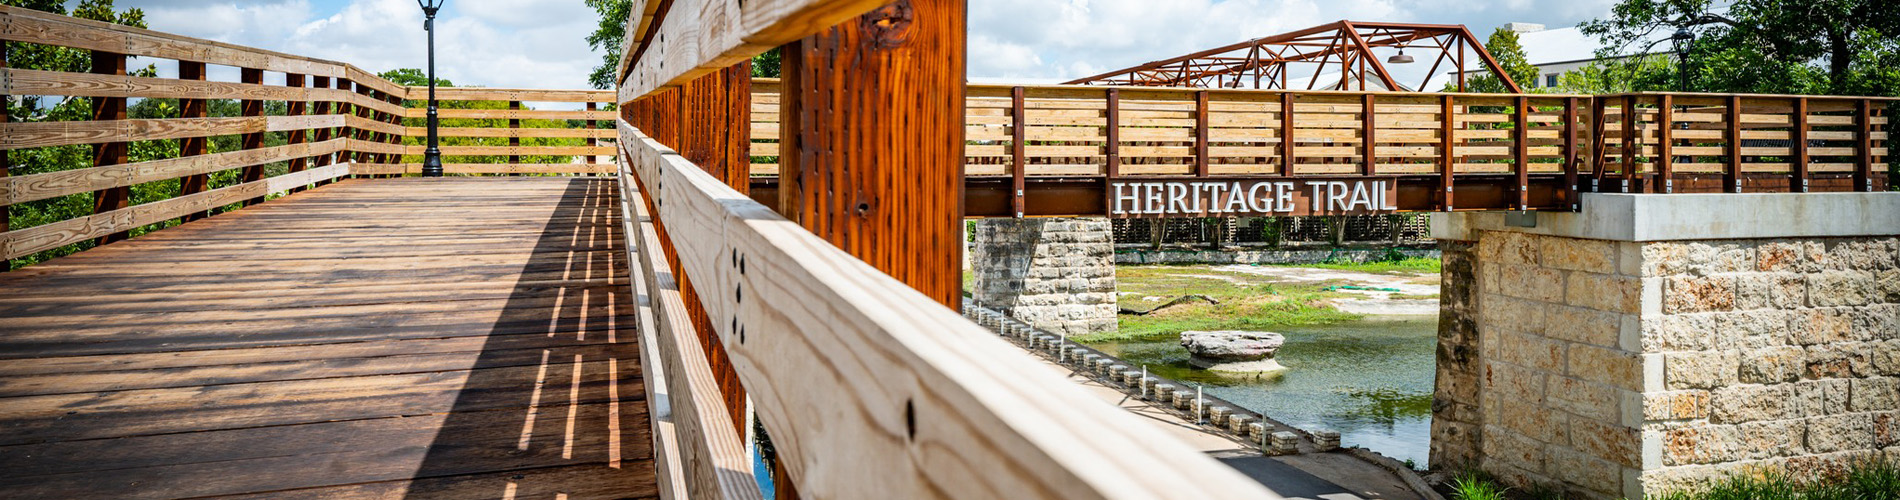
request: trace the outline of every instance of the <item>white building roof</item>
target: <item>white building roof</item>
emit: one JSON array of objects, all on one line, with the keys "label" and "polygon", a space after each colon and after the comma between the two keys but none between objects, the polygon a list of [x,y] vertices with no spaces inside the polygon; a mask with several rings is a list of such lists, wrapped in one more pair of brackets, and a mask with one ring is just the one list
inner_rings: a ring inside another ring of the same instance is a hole
[{"label": "white building roof", "polygon": [[[1518,30],[1520,44],[1525,52],[1528,64],[1537,66],[1595,60],[1597,50],[1602,47],[1596,37],[1585,34],[1576,26],[1553,29],[1542,29],[1542,25],[1523,23],[1510,23],[1507,27]],[[1667,41],[1672,32],[1659,32],[1651,35],[1648,40],[1624,49],[1631,52],[1642,51],[1647,45],[1648,53],[1666,53],[1672,50]],[[1476,58],[1467,58],[1464,71],[1485,71],[1483,62]],[[1489,38],[1488,33],[1480,35]]]}]

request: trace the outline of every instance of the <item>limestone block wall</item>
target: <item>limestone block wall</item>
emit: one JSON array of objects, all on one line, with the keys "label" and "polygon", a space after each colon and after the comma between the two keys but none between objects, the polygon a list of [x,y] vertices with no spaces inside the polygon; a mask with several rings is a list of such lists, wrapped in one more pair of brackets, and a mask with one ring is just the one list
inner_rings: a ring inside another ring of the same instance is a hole
[{"label": "limestone block wall", "polygon": [[1006,312],[1019,320],[1051,332],[1077,334],[1113,331],[1117,324],[1116,288],[1114,274],[1114,253],[1111,222],[1103,218],[1042,218],[1038,219],[984,219],[976,222],[970,257],[974,278],[972,298],[980,305]]},{"label": "limestone block wall", "polygon": [[1787,469],[1801,476],[1837,469],[1855,457],[1878,453],[1900,460],[1900,280],[1900,237],[1783,239],[1649,243],[1641,247],[1645,300],[1640,335],[1648,366],[1642,421],[1647,467],[1642,476],[1645,491],[1705,487],[1710,480],[1764,466]]},{"label": "limestone block wall", "polygon": [[[1431,461],[1435,468],[1481,467],[1520,487],[1555,487],[1582,498],[1631,498],[1705,486],[1729,476],[1774,467],[1805,476],[1838,469],[1859,456],[1900,457],[1900,237],[1900,225],[1868,224],[1864,236],[1806,236],[1795,238],[1697,238],[1736,228],[1685,228],[1645,242],[1640,234],[1605,234],[1601,213],[1592,221],[1587,196],[1585,214],[1556,214],[1540,228],[1509,228],[1497,214],[1454,214],[1434,223],[1446,258]],[[1792,216],[1785,227],[1754,230],[1755,234],[1800,227]],[[1852,211],[1823,216],[1856,217]]]}]

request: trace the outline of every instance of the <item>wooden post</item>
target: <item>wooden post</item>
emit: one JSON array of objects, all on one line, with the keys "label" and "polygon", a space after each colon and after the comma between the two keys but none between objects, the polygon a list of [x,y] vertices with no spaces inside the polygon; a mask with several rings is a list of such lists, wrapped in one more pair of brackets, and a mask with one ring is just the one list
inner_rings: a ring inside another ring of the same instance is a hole
[{"label": "wooden post", "polygon": [[1874,191],[1872,170],[1873,160],[1873,142],[1872,138],[1874,131],[1873,119],[1874,115],[1872,101],[1868,99],[1861,99],[1856,101],[1858,130],[1856,136],[1857,165],[1853,175],[1854,191]]},{"label": "wooden post", "polygon": [[1738,193],[1742,191],[1740,183],[1742,163],[1741,134],[1741,98],[1737,95],[1731,95],[1726,106],[1727,136],[1726,144],[1727,158],[1724,171],[1724,184],[1725,192]]},{"label": "wooden post", "polygon": [[1658,120],[1659,125],[1657,155],[1655,162],[1657,166],[1657,186],[1651,190],[1663,193],[1671,193],[1673,189],[1672,151],[1673,147],[1673,108],[1672,95],[1665,94],[1660,96]]},{"label": "wooden post", "polygon": [[[306,100],[300,99],[287,102],[286,112],[287,116],[300,116],[308,113],[308,104]],[[309,135],[307,130],[301,128],[287,132],[286,143],[290,145],[304,144],[308,143]],[[309,165],[309,158],[300,156],[291,159],[288,164],[287,172],[300,172],[306,170]],[[286,86],[292,88],[303,88],[306,84],[306,78],[304,74],[287,73],[286,78]]]},{"label": "wooden post", "polygon": [[[314,115],[330,115],[333,111],[334,107],[329,99],[318,99],[314,106]],[[331,84],[331,77],[314,77],[312,88],[321,93],[328,95]],[[334,129],[330,127],[323,127],[315,131],[314,142],[321,143],[331,140],[334,136]],[[331,165],[335,156],[331,154],[322,154],[314,157],[312,162],[314,167],[321,167]],[[316,182],[317,186],[329,184],[332,180],[327,179]],[[300,192],[306,188],[300,187],[292,190],[292,192]]]},{"label": "wooden post", "polygon": [[[404,112],[387,112],[381,114],[384,123],[391,124],[396,130],[401,130],[405,122]],[[404,97],[378,91],[379,99],[392,105],[399,110],[404,108]],[[390,133],[381,134],[384,143],[395,145],[400,151],[404,143],[406,134]],[[399,164],[404,163],[405,155],[400,153],[385,154],[386,163]],[[401,177],[403,174],[395,174],[394,177]]]},{"label": "wooden post", "polygon": [[[261,119],[264,115],[264,101],[257,99],[243,99],[240,105],[241,115],[245,117],[257,117]],[[241,148],[245,150],[259,149],[263,147],[265,132],[258,132],[242,134],[241,139]],[[242,168],[241,182],[249,183],[264,179],[264,171],[265,165],[259,164]],[[241,79],[242,83],[262,85],[263,81],[263,69],[241,68]],[[265,198],[259,197],[245,200],[242,206],[250,206],[263,202]]]},{"label": "wooden post", "polygon": [[793,137],[780,161],[794,165],[785,175],[799,175],[800,183],[781,182],[781,192],[791,197],[786,210],[799,214],[795,219],[819,236],[952,309],[960,309],[964,134],[965,0],[912,0],[896,2],[803,39],[785,52],[784,112],[799,118],[782,129]]},{"label": "wooden post", "polygon": [[[593,135],[593,130],[597,128],[597,122],[590,117],[583,121],[583,128],[588,131],[588,136],[584,141],[585,146],[592,148],[597,147],[598,141]],[[583,165],[589,165],[588,169],[599,161],[599,157],[592,155],[583,156]],[[591,113],[597,110],[597,103],[590,101],[585,104],[585,108],[587,112]],[[591,176],[596,176],[599,174],[592,174]],[[742,193],[748,190],[742,189]]]},{"label": "wooden post", "polygon": [[[369,89],[365,86],[354,82],[342,81],[341,88],[352,91],[358,95],[368,97]],[[348,107],[351,115],[361,120],[366,120],[370,117],[368,108],[351,103]],[[368,130],[359,128],[350,128],[347,135],[352,139],[358,141],[366,141],[370,138]],[[350,151],[349,156],[350,161],[357,163],[368,163],[370,159],[369,153],[358,151]],[[372,174],[372,178],[383,176]]]},{"label": "wooden post", "polygon": [[[126,99],[122,97],[91,97],[91,120],[121,122],[126,119]],[[130,207],[130,186],[124,186],[94,191],[94,214]],[[92,145],[93,167],[123,164],[127,162],[128,142],[109,142]],[[91,73],[102,75],[126,75],[126,56],[122,54],[97,51],[91,51]],[[103,245],[129,238],[129,231],[117,231],[96,239],[97,245]]]},{"label": "wooden post", "polygon": [[1529,168],[1528,161],[1528,141],[1529,119],[1528,111],[1529,105],[1528,97],[1519,94],[1516,98],[1516,106],[1515,115],[1516,125],[1513,130],[1514,142],[1513,153],[1514,157],[1515,189],[1514,204],[1517,210],[1527,210],[1529,206],[1528,197]]},{"label": "wooden post", "polygon": [[1024,200],[1026,185],[1026,123],[1024,100],[1025,89],[1020,86],[1012,87],[1012,115],[1011,170],[1012,185],[1011,190],[1011,210],[1017,218],[1023,217],[1025,211]]},{"label": "wooden post", "polygon": [[[208,117],[208,101],[204,99],[179,99],[180,118],[190,119]],[[208,138],[204,137],[180,138],[180,157],[188,157],[206,154],[208,150]],[[179,79],[189,81],[204,81],[206,77],[206,64],[201,62],[179,61]],[[207,190],[209,181],[209,174],[194,174],[182,178],[180,196],[195,194]],[[182,217],[180,222],[190,222],[207,216],[209,211],[188,214]]]},{"label": "wooden post", "polygon": [[1374,175],[1376,171],[1376,148],[1375,95],[1371,93],[1367,93],[1362,96],[1362,145],[1363,163],[1360,170],[1361,175]]},{"label": "wooden post", "polygon": [[1797,97],[1792,100],[1793,121],[1790,132],[1791,138],[1792,156],[1790,168],[1791,176],[1791,192],[1802,193],[1809,192],[1809,170],[1810,156],[1808,140],[1809,132],[1809,105],[1807,97]]},{"label": "wooden post", "polygon": [[1635,95],[1626,95],[1623,99],[1622,114],[1623,120],[1622,127],[1623,131],[1622,144],[1623,151],[1619,176],[1622,180],[1621,192],[1629,192],[1636,167],[1635,158],[1638,151],[1639,138],[1636,123],[1639,119],[1636,109]]},{"label": "wooden post", "polygon": [[[8,123],[10,119],[10,96],[5,88],[0,88],[0,124]],[[10,156],[10,150],[0,150],[0,183],[5,183],[11,167]],[[8,206],[0,206],[0,235],[10,231],[10,210]],[[0,68],[6,68],[10,66],[9,59],[9,42],[0,41]],[[4,255],[0,255],[0,271],[11,271],[12,261]]]},{"label": "wooden post", "polygon": [[750,160],[750,61],[704,75],[681,86],[677,100],[669,103],[679,110],[675,149],[687,159],[741,193],[749,192]]},{"label": "wooden post", "polygon": [[1441,100],[1441,128],[1439,166],[1439,211],[1453,211],[1455,206],[1454,193],[1454,182],[1456,163],[1455,149],[1456,145],[1456,129],[1455,98],[1451,95],[1442,95]]},{"label": "wooden post", "polygon": [[1208,91],[1202,90],[1196,92],[1195,125],[1195,176],[1200,177],[1207,177],[1211,175],[1211,167],[1209,159],[1209,132],[1208,113],[1209,101]]},{"label": "wooden post", "polygon": [[1606,104],[1607,98],[1591,97],[1592,106],[1590,130],[1592,135],[1589,158],[1592,170],[1591,180],[1592,184],[1591,192],[1602,192],[1602,183],[1604,179],[1607,150]]},{"label": "wooden post", "polygon": [[1106,138],[1104,150],[1106,158],[1106,178],[1113,179],[1120,177],[1121,160],[1119,150],[1120,144],[1119,89],[1111,88],[1107,90],[1105,106],[1106,127],[1105,128]]},{"label": "wooden post", "polygon": [[[520,142],[520,135],[521,122],[518,112],[522,109],[522,105],[520,101],[510,100],[508,109],[511,111],[510,117],[507,121],[510,132],[508,143],[511,148],[518,148],[510,151],[514,153],[519,152]],[[508,155],[508,161],[511,169],[518,168],[521,162],[519,155],[515,154]],[[518,176],[521,174],[517,173],[512,175]]]},{"label": "wooden post", "polygon": [[1580,211],[1580,190],[1578,185],[1579,159],[1579,153],[1577,149],[1577,129],[1579,100],[1575,97],[1567,97],[1565,103],[1563,134],[1565,201],[1569,203],[1572,211]]},{"label": "wooden post", "polygon": [[1294,153],[1295,132],[1294,119],[1294,93],[1290,90],[1284,90],[1281,94],[1280,144],[1281,176],[1294,176],[1296,164]]}]

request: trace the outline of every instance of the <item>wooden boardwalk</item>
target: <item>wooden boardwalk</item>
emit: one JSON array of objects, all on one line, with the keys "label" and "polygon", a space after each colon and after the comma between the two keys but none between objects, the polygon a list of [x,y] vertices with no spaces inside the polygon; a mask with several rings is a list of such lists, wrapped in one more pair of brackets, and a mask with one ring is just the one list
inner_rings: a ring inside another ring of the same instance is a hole
[{"label": "wooden boardwalk", "polygon": [[350,180],[0,275],[0,489],[8,498],[155,498],[235,496],[342,498],[637,498],[658,496],[616,190],[612,179],[547,177]]}]

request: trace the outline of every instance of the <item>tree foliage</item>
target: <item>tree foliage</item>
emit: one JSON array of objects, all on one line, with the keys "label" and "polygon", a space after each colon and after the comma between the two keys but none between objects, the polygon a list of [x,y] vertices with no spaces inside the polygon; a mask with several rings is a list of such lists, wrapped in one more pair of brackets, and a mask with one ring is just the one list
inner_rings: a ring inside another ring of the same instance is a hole
[{"label": "tree foliage", "polygon": [[[1511,79],[1522,87],[1534,81],[1538,75],[1538,70],[1530,64],[1516,32],[1505,28],[1499,28],[1490,35],[1485,43],[1485,49]],[[1499,77],[1487,71],[1468,78],[1466,84],[1466,91],[1482,93],[1506,93],[1511,91]],[[1444,92],[1458,91],[1456,81],[1447,83]]]},{"label": "tree foliage", "polygon": [[[1698,36],[1689,51],[1690,77],[1686,88],[1670,79],[1668,90],[1715,92],[1865,95],[1900,95],[1900,9],[1890,0],[1731,0],[1723,13],[1715,0],[1621,0],[1609,18],[1584,23],[1581,30],[1602,40],[1601,58],[1674,50],[1653,42],[1674,32],[1679,27],[1690,26]],[[1609,63],[1633,67],[1620,70],[1629,75],[1650,75],[1663,69],[1661,65],[1634,57]],[[1696,22],[1706,14],[1717,14],[1734,22]]]},{"label": "tree foliage", "polygon": [[[589,84],[598,89],[611,89],[618,83],[616,74],[632,9],[631,0],[586,0],[587,5],[595,9],[601,17],[595,31],[588,35],[586,40],[594,49],[603,51],[601,62],[589,75]],[[781,56],[780,49],[774,48],[753,58],[752,76],[756,77],[775,78],[779,76]]]},{"label": "tree foliage", "polygon": [[[425,86],[428,82],[426,73],[414,68],[400,68],[379,73],[379,77],[404,86]],[[508,119],[441,118],[438,124],[439,128],[509,128]],[[510,146],[509,137],[459,137],[445,136],[438,139],[441,146]],[[459,100],[439,100],[438,109],[479,109],[494,110],[509,109],[509,102],[492,100],[475,101]],[[585,138],[520,138],[519,145],[525,147],[554,146],[585,146]],[[519,125],[523,128],[580,128],[584,124],[579,120],[523,119]],[[501,164],[510,163],[509,156],[461,156],[445,157],[445,163],[480,163]],[[573,160],[574,156],[554,155],[527,155],[519,157],[520,163],[565,163]],[[426,136],[405,136],[404,145],[425,145]],[[410,127],[426,127],[426,118],[406,118],[404,125]],[[421,155],[409,155],[402,159],[402,163],[422,163]],[[405,101],[405,107],[423,108],[427,103],[417,100]],[[435,81],[438,87],[455,87],[451,81],[439,78]],[[523,104],[522,109],[533,109],[529,105]]]}]

